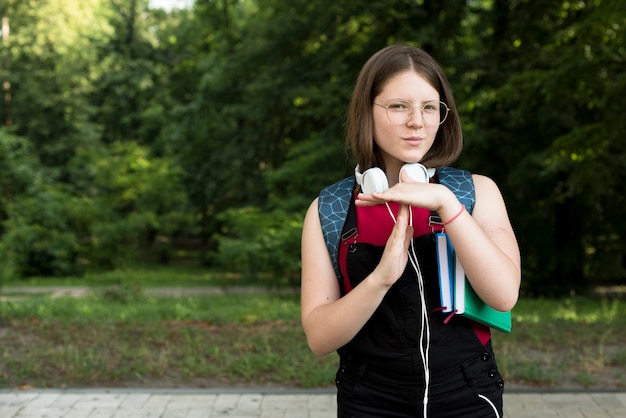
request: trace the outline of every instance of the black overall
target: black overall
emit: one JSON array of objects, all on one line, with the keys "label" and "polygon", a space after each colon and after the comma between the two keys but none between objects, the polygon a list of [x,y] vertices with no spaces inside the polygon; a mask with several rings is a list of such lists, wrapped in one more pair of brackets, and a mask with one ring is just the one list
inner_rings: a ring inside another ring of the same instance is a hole
[{"label": "black overall", "polygon": [[[358,334],[347,344],[339,350],[340,365],[336,375],[338,394],[338,418],[422,417],[425,385],[424,365],[420,351],[422,307],[416,273],[409,262],[404,274],[390,289],[379,307]],[[432,418],[489,417],[496,416],[492,406],[480,395],[488,398],[502,414],[503,381],[498,371],[490,340],[485,346],[481,343],[470,320],[457,315],[445,325],[443,321],[447,315],[436,310],[440,305],[434,234],[428,234],[413,239],[423,277],[427,310],[430,314],[430,380],[427,413]],[[381,258],[384,247],[352,242],[346,258],[339,261],[347,268],[350,285],[354,287],[373,271]],[[355,208],[352,203],[344,228],[345,232],[356,225]]]}]

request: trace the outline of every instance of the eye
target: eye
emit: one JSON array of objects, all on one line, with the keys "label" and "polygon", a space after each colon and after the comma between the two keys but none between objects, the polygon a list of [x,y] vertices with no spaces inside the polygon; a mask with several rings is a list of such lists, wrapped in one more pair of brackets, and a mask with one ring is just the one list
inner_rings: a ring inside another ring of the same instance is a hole
[{"label": "eye", "polygon": [[409,111],[411,106],[407,103],[405,102],[399,101],[398,102],[394,102],[390,103],[387,107],[389,110],[396,112],[404,112]]},{"label": "eye", "polygon": [[424,112],[429,113],[437,112],[439,109],[439,103],[435,102],[429,102],[424,105],[423,110]]}]

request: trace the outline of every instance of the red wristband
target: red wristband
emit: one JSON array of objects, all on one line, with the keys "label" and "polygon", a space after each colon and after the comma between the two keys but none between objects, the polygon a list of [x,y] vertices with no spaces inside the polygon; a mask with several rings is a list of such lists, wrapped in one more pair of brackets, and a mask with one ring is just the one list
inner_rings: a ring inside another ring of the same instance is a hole
[{"label": "red wristband", "polygon": [[461,208],[461,209],[458,213],[448,220],[444,222],[442,222],[442,225],[446,225],[452,222],[456,219],[464,212],[465,208],[465,207],[462,203]]}]

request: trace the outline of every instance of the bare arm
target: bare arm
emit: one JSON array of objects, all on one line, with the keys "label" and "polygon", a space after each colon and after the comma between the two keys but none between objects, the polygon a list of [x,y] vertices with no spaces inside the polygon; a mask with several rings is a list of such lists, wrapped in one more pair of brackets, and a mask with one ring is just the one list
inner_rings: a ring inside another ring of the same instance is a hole
[{"label": "bare arm", "polygon": [[348,294],[341,298],[339,285],[324,240],[319,219],[317,199],[308,208],[304,223],[302,237],[302,249],[301,319],[308,343],[312,351],[320,356],[333,352],[347,343],[357,334],[378,307],[389,288],[400,276],[406,267],[409,242],[412,236],[412,228],[408,226],[408,207],[404,206],[398,216],[396,225],[388,241],[381,261],[375,270]]},{"label": "bare arm", "polygon": [[[476,204],[471,217],[467,211],[446,226],[446,230],[458,254],[467,276],[477,294],[488,304],[495,309],[502,311],[511,310],[517,302],[521,280],[521,265],[519,248],[506,209],[501,193],[495,183],[487,177],[478,175],[473,175],[476,191]],[[449,219],[450,211],[445,210],[447,218],[441,215],[443,219]]]},{"label": "bare arm", "polygon": [[[520,255],[516,239],[512,229],[501,193],[493,181],[485,176],[473,175],[476,192],[476,203],[472,215],[464,211],[450,223],[445,228],[464,267],[468,279],[481,299],[496,310],[504,311],[512,309],[517,302],[521,278]],[[398,184],[384,192],[370,195],[359,194],[356,204],[365,206],[390,201],[437,211],[444,221],[451,219],[460,212],[461,205],[455,195],[444,186],[437,184],[425,184],[413,183],[407,178],[403,178],[403,182]]]}]

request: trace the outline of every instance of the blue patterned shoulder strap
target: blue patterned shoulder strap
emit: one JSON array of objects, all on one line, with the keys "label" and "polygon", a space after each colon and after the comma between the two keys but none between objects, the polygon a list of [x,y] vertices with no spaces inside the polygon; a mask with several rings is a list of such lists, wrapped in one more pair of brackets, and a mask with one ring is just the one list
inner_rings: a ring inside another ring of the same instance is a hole
[{"label": "blue patterned shoulder strap", "polygon": [[444,167],[437,170],[437,174],[439,182],[449,188],[456,196],[461,203],[465,205],[467,211],[471,214],[475,204],[475,189],[471,172],[451,167]]},{"label": "blue patterned shoulder strap", "polygon": [[[342,232],[352,197],[355,183],[355,176],[350,176],[322,189],[318,201],[318,210],[323,234],[337,278],[341,277],[338,258]],[[467,212],[472,213],[475,202],[475,194],[474,183],[470,172],[450,167],[444,167],[437,170],[437,175],[439,182],[449,188],[466,208]]]},{"label": "blue patterned shoulder strap", "polygon": [[355,176],[350,176],[322,189],[319,196],[318,203],[318,210],[324,238],[338,279],[340,274],[338,258],[341,235],[351,201],[355,183]]}]

